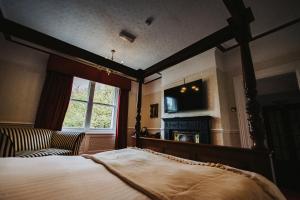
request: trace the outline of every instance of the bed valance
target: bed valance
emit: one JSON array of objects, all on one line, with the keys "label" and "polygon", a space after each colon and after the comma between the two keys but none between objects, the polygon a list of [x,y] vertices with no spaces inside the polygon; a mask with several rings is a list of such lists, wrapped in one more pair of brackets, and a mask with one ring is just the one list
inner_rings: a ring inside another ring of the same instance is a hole
[{"label": "bed valance", "polygon": [[55,55],[50,55],[48,62],[47,70],[54,71],[70,75],[94,81],[113,86],[123,89],[130,90],[131,88],[131,80],[129,79],[112,73],[108,75],[107,73],[94,67],[72,60]]}]

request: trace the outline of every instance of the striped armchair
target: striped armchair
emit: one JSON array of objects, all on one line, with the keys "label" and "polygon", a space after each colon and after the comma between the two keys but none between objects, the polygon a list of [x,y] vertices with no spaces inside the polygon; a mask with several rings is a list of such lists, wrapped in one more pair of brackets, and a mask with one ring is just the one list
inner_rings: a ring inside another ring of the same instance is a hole
[{"label": "striped armchair", "polygon": [[55,155],[78,155],[80,146],[83,139],[86,133],[75,132],[55,131],[46,129],[28,128],[18,128],[4,127],[0,127],[0,157],[35,157]]}]

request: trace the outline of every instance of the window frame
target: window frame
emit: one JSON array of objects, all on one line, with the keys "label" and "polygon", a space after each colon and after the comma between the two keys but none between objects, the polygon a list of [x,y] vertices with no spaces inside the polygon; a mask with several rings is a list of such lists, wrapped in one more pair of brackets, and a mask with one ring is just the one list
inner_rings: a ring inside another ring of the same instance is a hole
[{"label": "window frame", "polygon": [[[82,131],[90,133],[100,134],[107,133],[115,134],[116,132],[117,113],[118,105],[119,88],[112,86],[115,89],[113,101],[113,104],[108,104],[96,102],[93,101],[94,99],[95,90],[97,82],[85,79],[83,79],[89,81],[88,96],[88,97],[87,101],[83,100],[74,99],[70,98],[69,104],[72,101],[86,103],[86,111],[84,121],[84,127],[63,127],[62,130],[67,131]],[[109,128],[91,128],[91,124],[92,114],[94,104],[104,106],[111,107],[113,111],[112,110],[111,123],[111,127]],[[107,84],[99,83],[97,84],[101,84],[105,85]]]}]

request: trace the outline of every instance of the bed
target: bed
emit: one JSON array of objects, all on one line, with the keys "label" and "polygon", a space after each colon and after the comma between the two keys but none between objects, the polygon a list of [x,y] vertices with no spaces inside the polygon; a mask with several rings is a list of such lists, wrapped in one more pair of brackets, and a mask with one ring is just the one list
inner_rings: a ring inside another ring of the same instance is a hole
[{"label": "bed", "polygon": [[92,155],[72,156],[51,156],[35,158],[0,158],[0,199],[14,200],[15,199],[29,199],[33,200],[40,199],[63,199],[67,200],[86,199],[134,199],[138,200],[149,199],[159,199],[163,200],[174,199],[244,199],[266,200],[271,199],[285,199],[281,192],[272,182],[260,175],[252,172],[246,171],[220,164],[194,161],[156,152],[148,149],[130,148],[105,152]]}]

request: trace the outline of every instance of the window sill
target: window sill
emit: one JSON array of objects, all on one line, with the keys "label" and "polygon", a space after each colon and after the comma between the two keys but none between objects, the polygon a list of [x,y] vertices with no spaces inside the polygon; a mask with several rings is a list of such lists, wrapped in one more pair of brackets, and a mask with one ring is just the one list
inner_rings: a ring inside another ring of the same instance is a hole
[{"label": "window sill", "polygon": [[108,135],[115,136],[116,135],[115,132],[88,132],[88,131],[84,133],[87,135]]},{"label": "window sill", "polygon": [[72,131],[85,132],[87,134],[99,134],[114,135],[116,134],[116,130],[112,129],[93,129],[95,130],[91,129],[79,129],[73,128],[75,129],[69,128],[65,128],[67,129],[62,129],[62,131]]}]

